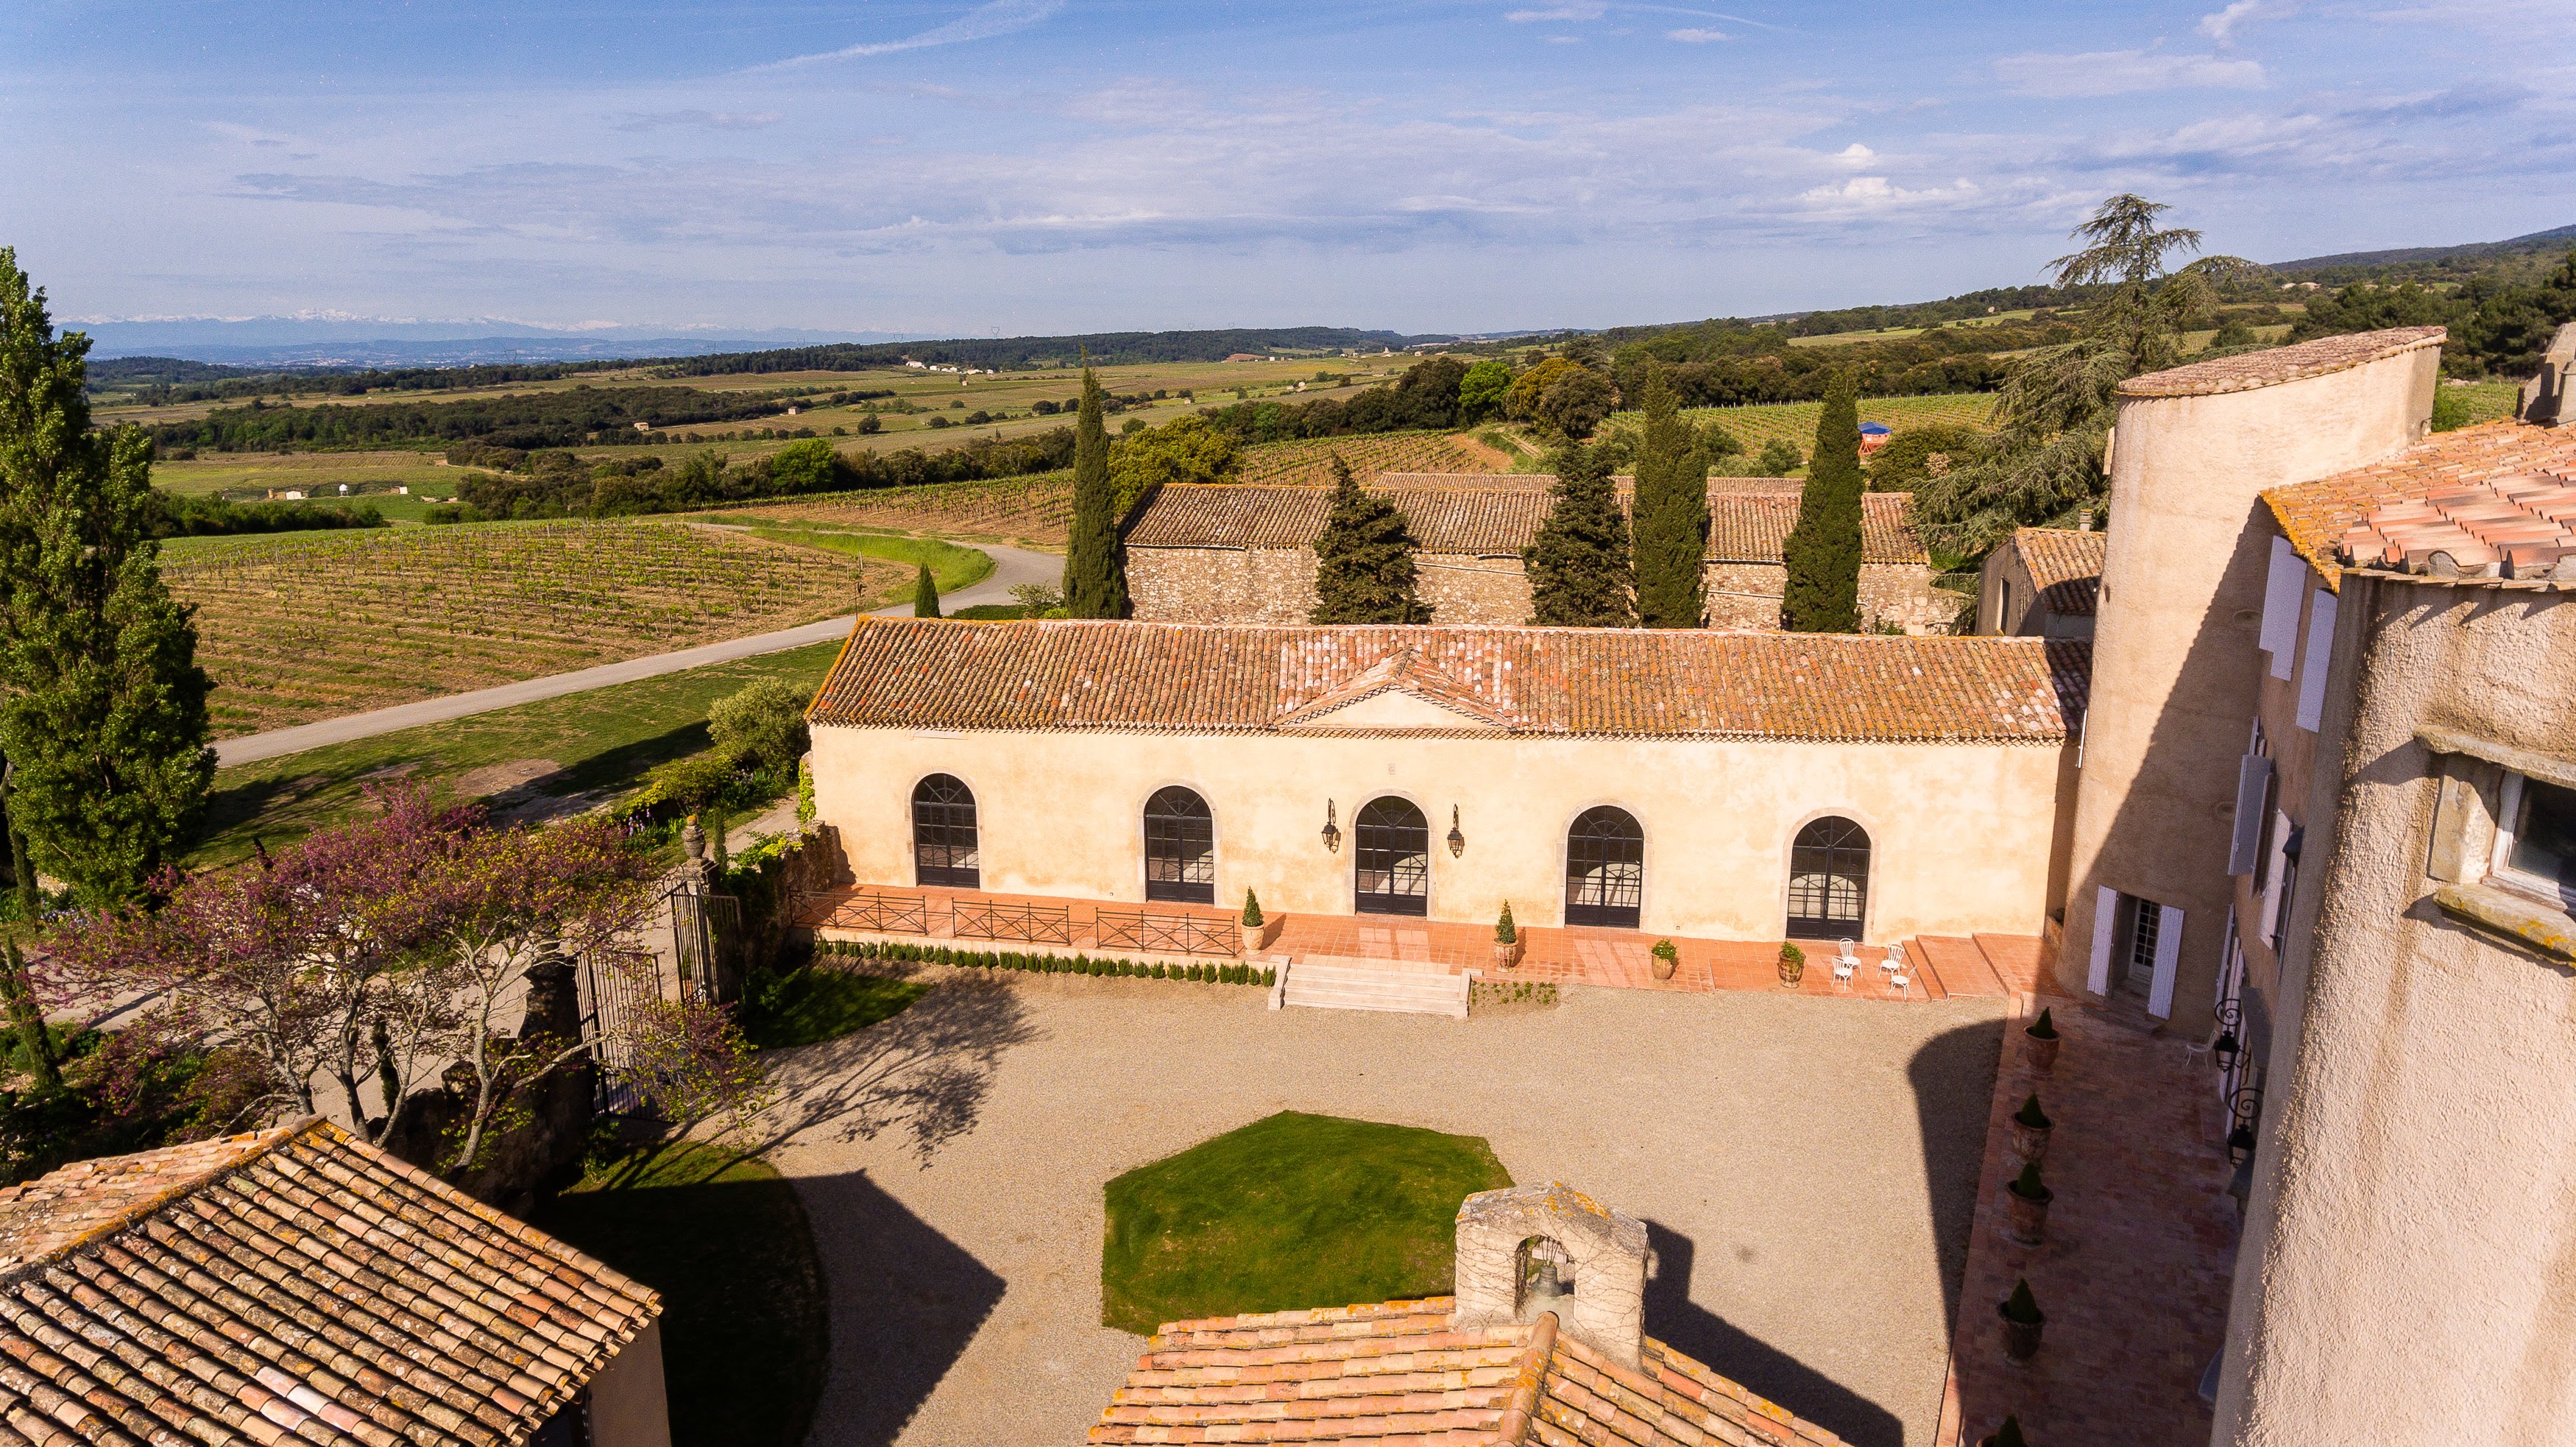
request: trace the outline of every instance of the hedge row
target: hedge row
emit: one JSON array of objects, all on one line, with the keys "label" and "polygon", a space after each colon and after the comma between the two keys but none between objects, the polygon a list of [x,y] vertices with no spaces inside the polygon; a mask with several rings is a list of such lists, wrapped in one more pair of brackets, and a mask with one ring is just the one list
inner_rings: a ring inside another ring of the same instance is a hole
[{"label": "hedge row", "polygon": [[1192,963],[1184,966],[1090,957],[1078,954],[1072,957],[1012,952],[961,950],[945,946],[818,940],[819,953],[850,958],[900,961],[1025,972],[1181,980],[1199,982],[1268,986],[1275,983],[1276,970],[1240,964]]}]

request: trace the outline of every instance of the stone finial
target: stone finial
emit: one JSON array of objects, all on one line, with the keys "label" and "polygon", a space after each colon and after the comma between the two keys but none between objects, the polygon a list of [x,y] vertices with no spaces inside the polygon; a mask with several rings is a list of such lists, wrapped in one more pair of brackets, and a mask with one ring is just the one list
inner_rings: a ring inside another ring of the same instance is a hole
[{"label": "stone finial", "polygon": [[681,835],[681,842],[684,855],[691,862],[701,861],[705,856],[707,848],[706,836],[696,813],[687,816]]},{"label": "stone finial", "polygon": [[[1608,1208],[1560,1182],[1473,1194],[1462,1203],[1456,1222],[1454,1326],[1463,1329],[1531,1321],[1545,1311],[1557,1314],[1561,1331],[1623,1366],[1641,1369],[1644,1293],[1651,1253],[1644,1222]],[[1568,1294],[1550,1297],[1539,1292],[1542,1260],[1555,1260]]]}]

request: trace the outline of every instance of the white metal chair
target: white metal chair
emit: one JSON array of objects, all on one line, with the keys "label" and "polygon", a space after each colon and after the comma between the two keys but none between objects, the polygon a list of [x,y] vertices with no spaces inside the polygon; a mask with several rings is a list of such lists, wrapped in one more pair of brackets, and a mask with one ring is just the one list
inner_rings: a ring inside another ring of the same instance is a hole
[{"label": "white metal chair", "polygon": [[1833,976],[1836,984],[1847,984],[1851,982],[1859,962],[1854,950],[1855,941],[1846,937],[1838,942],[1838,953],[1833,961]]},{"label": "white metal chair", "polygon": [[1902,997],[1910,988],[1910,964],[1900,944],[1890,943],[1886,948],[1886,954],[1882,962],[1882,968],[1886,973],[1888,986]]}]

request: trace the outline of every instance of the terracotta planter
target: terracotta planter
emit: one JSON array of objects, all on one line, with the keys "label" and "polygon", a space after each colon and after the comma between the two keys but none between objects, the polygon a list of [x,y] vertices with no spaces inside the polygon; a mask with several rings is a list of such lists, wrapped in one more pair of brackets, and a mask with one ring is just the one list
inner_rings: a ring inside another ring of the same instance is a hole
[{"label": "terracotta planter", "polygon": [[1677,968],[1677,957],[1654,952],[1650,957],[1651,976],[1658,981],[1664,981],[1672,978]]},{"label": "terracotta planter", "polygon": [[1804,960],[1794,961],[1784,959],[1778,963],[1778,975],[1783,988],[1797,989],[1801,982],[1805,968]]},{"label": "terracotta planter", "polygon": [[1496,942],[1493,946],[1493,956],[1496,967],[1503,970],[1515,969],[1522,955],[1524,946],[1521,941],[1516,940],[1510,943]]},{"label": "terracotta planter", "polygon": [[1241,924],[1242,952],[1247,957],[1258,953],[1262,947],[1266,938],[1268,926],[1266,921],[1262,925]]},{"label": "terracotta planter", "polygon": [[2026,1027],[2024,1054],[2025,1061],[2034,1071],[2045,1074],[2051,1072],[2062,1043],[2062,1036],[2043,1037],[2031,1034]]},{"label": "terracotta planter", "polygon": [[2037,1246],[2044,1240],[2046,1219],[2053,1192],[2043,1188],[2043,1193],[2036,1198],[2024,1196],[2015,1185],[2008,1183],[2004,1193],[2007,1235],[2017,1243],[2027,1246]]},{"label": "terracotta planter", "polygon": [[2022,1323],[2003,1316],[2003,1305],[1999,1303],[1998,1314],[2001,1319],[2004,1346],[2007,1357],[2017,1363],[2030,1361],[2040,1347],[2044,1326],[2044,1313],[2041,1322]]},{"label": "terracotta planter", "polygon": [[2043,1162],[2054,1126],[2032,1127],[2015,1118],[2010,1121],[2009,1152],[2010,1169],[2016,1174],[2022,1165]]}]

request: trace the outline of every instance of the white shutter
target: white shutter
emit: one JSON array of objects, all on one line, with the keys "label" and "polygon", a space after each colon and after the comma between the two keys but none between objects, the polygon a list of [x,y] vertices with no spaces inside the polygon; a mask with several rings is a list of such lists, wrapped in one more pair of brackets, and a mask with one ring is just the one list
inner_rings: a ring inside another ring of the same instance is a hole
[{"label": "white shutter", "polygon": [[2314,594],[2310,610],[2307,638],[2299,682],[2296,722],[2300,728],[2313,732],[2320,728],[2336,621],[2336,594],[2319,589]]},{"label": "white shutter", "polygon": [[2290,660],[2296,642],[2299,596],[2306,565],[2287,539],[2277,537],[2272,540],[2258,645],[2271,654],[2271,676],[2286,680],[2290,675]]},{"label": "white shutter", "polygon": [[2272,828],[2272,845],[2263,904],[2263,918],[2259,934],[2267,943],[2274,934],[2280,906],[2282,876],[2285,868],[2285,845],[2291,826],[2285,814],[2276,811]]},{"label": "white shutter", "polygon": [[2170,1017],[2183,930],[2184,911],[2176,907],[2159,905],[2160,914],[2155,959],[2147,1013],[2159,1019]]},{"label": "white shutter", "polygon": [[2232,876],[2247,876],[2253,873],[2260,847],[2264,805],[2273,764],[2268,756],[2250,753],[2241,758],[2228,872]]},{"label": "white shutter", "polygon": [[2097,907],[2093,927],[2092,950],[2088,975],[2088,989],[2097,994],[2107,994],[2109,981],[2111,943],[2119,896],[2117,891],[2105,886],[2097,888]]}]

